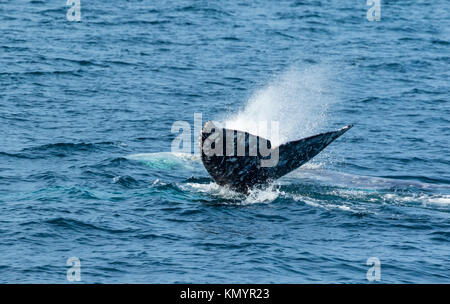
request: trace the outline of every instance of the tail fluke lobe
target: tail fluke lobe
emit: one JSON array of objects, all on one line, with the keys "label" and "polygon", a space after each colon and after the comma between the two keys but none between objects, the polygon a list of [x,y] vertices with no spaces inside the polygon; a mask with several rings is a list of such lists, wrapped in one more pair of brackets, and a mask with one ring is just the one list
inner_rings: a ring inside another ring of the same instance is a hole
[{"label": "tail fluke lobe", "polygon": [[336,131],[327,132],[283,144],[278,147],[279,151],[279,159],[278,164],[272,171],[271,178],[275,179],[279,178],[303,165],[317,155],[331,143],[350,129],[354,125],[349,125]]},{"label": "tail fluke lobe", "polygon": [[[337,131],[324,133],[298,140],[289,142],[272,149],[270,140],[241,131],[221,128],[208,121],[204,126],[199,141],[203,164],[208,172],[219,185],[228,186],[234,190],[246,193],[254,186],[263,185],[280,177],[296,169],[311,159],[332,142],[350,129],[352,125],[347,126]],[[274,154],[278,157],[273,158]],[[272,162],[267,160],[271,158]]]}]

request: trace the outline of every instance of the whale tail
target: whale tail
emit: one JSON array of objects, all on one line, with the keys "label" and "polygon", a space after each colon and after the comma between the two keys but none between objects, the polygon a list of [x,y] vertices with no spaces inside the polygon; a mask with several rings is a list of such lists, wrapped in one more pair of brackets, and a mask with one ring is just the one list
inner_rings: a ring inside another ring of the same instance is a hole
[{"label": "whale tail", "polygon": [[262,186],[291,172],[310,160],[340,136],[350,129],[353,125],[349,125],[336,131],[328,132],[289,142],[273,148],[271,142],[267,139],[241,131],[217,127],[213,122],[209,121],[203,127],[199,140],[202,161],[206,169],[218,185],[227,186],[236,191],[246,193],[255,186]]}]

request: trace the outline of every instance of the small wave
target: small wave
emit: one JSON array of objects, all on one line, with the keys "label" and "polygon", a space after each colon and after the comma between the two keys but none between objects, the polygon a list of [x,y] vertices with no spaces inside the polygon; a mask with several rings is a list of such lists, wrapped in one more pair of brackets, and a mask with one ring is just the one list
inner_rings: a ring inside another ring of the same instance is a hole
[{"label": "small wave", "polygon": [[406,72],[406,70],[403,64],[396,62],[393,62],[389,63],[385,63],[369,64],[367,67],[370,69],[377,70],[385,70],[402,72]]},{"label": "small wave", "polygon": [[69,70],[61,71],[63,70],[45,71],[34,71],[14,72],[1,72],[0,75],[25,75],[23,76],[29,75],[33,76],[52,75],[72,75],[79,76],[82,71],[81,69],[78,69],[74,70]]},{"label": "small wave", "polygon": [[226,37],[222,37],[221,39],[227,41],[240,41],[242,40],[234,36],[224,36]]},{"label": "small wave", "polygon": [[0,152],[0,157],[7,157],[23,159],[33,159],[33,157],[31,157],[25,154],[21,153],[12,153],[4,152]]},{"label": "small wave", "polygon": [[22,46],[11,46],[4,45],[0,46],[0,48],[5,49],[7,51],[15,52],[19,52],[28,51],[29,49],[28,47]]},{"label": "small wave", "polygon": [[130,20],[120,23],[122,25],[154,25],[167,24],[171,22],[170,20]]},{"label": "small wave", "polygon": [[213,15],[217,15],[232,16],[232,14],[228,12],[221,10],[209,7],[199,6],[193,5],[189,5],[187,6],[181,7],[177,9],[177,11],[182,12],[201,12],[207,14],[208,16]]},{"label": "small wave", "polygon": [[125,233],[134,232],[137,230],[128,228],[124,229],[115,229],[107,227],[102,227],[95,224],[90,223],[82,221],[82,220],[67,218],[58,217],[58,218],[49,219],[45,221],[48,225],[56,226],[59,228],[64,228],[76,231],[90,231],[95,230],[102,231],[115,234],[120,233]]},{"label": "small wave", "polygon": [[53,58],[49,57],[47,58],[43,58],[53,61],[59,61],[73,63],[77,64],[81,66],[92,66],[107,67],[109,66],[99,63],[94,62],[96,61],[85,59],[72,59],[60,57],[55,57]]},{"label": "small wave", "polygon": [[442,195],[444,196],[438,195],[440,196],[436,196],[427,198],[426,197],[427,201],[426,203],[431,204],[441,205],[446,206],[450,206],[450,195]]},{"label": "small wave", "polygon": [[[89,174],[93,173],[92,172],[91,169],[93,168],[97,169],[112,168],[121,167],[129,165],[134,163],[132,161],[124,157],[115,157],[111,158],[108,158],[101,161],[93,165],[85,165],[81,167],[86,170],[85,172]],[[104,176],[107,176],[111,178],[113,178],[117,176],[115,175],[109,176],[109,174],[108,174]],[[105,172],[102,173],[105,174]]]},{"label": "small wave", "polygon": [[65,191],[70,197],[79,198],[86,200],[98,200],[99,198],[92,192],[86,189],[82,189],[77,187],[72,187],[70,188],[65,190]]},{"label": "small wave", "polygon": [[322,208],[328,210],[337,209],[342,211],[361,214],[362,212],[366,212],[366,210],[364,209],[359,208],[359,209],[348,203],[346,205],[345,203],[341,204],[331,203],[327,200],[322,200],[314,198],[310,196],[301,195],[295,194],[297,195],[290,195],[290,196],[293,200],[298,202],[302,202],[309,206],[318,208]]},{"label": "small wave", "polygon": [[139,182],[131,176],[126,175],[124,176],[117,176],[113,178],[113,183],[121,185],[125,187],[126,188],[137,188],[135,187],[139,186]]},{"label": "small wave", "polygon": [[167,183],[159,179],[155,179],[150,188],[151,192],[163,192],[168,194],[180,192],[184,192],[183,191],[181,188],[180,189],[176,183]]},{"label": "small wave", "polygon": [[39,12],[40,14],[53,13],[64,13],[66,9],[64,6],[59,6],[59,7],[47,9],[41,10]]},{"label": "small wave", "polygon": [[125,66],[135,66],[139,64],[136,62],[131,62],[120,60],[108,60],[110,61],[105,61],[105,63],[110,64]]},{"label": "small wave", "polygon": [[426,194],[422,193],[414,194],[401,194],[390,193],[382,195],[384,200],[396,203],[418,203],[424,206],[434,205],[441,206],[450,206],[450,195],[436,194]]},{"label": "small wave", "polygon": [[42,145],[23,149],[19,155],[24,156],[30,158],[40,158],[50,156],[64,157],[69,155],[75,152],[88,152],[93,151],[100,148],[104,146],[117,146],[117,143],[113,142],[82,143],[58,143],[46,144]]},{"label": "small wave", "polygon": [[53,144],[47,144],[35,147],[29,148],[24,149],[24,151],[35,150],[46,150],[50,149],[65,150],[69,149],[70,150],[87,150],[95,146],[93,145],[95,144],[87,143],[55,143]]},{"label": "small wave", "polygon": [[53,171],[44,171],[36,174],[32,174],[28,176],[28,179],[35,180],[43,180],[49,182],[53,182],[62,181],[60,180],[66,181],[70,179],[66,176]]},{"label": "small wave", "polygon": [[434,44],[435,44],[447,46],[450,45],[450,41],[444,40],[434,39],[431,41],[433,45]]},{"label": "small wave", "polygon": [[450,184],[450,180],[432,178],[424,176],[401,175],[395,176],[391,175],[389,176],[385,176],[381,177],[384,178],[394,180],[412,180],[430,184]]}]

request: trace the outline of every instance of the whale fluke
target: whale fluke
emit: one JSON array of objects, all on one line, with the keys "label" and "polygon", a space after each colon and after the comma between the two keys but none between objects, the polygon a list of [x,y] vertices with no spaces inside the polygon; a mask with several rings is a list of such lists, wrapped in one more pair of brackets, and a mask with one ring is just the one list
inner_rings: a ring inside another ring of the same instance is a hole
[{"label": "whale fluke", "polygon": [[202,161],[206,169],[217,184],[229,187],[237,192],[248,193],[254,186],[263,186],[279,178],[296,169],[310,160],[336,139],[350,129],[354,125],[349,125],[336,131],[328,132],[285,143],[277,147],[273,148],[270,141],[261,137],[237,130],[221,128],[210,121],[203,126],[199,140]]}]

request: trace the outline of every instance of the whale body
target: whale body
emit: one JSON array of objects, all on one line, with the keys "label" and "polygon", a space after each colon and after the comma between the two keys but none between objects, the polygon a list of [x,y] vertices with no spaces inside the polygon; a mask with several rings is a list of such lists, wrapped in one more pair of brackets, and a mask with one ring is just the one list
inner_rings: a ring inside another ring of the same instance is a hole
[{"label": "whale body", "polygon": [[296,169],[307,162],[319,153],[332,142],[350,129],[354,125],[349,125],[338,130],[324,133],[285,143],[273,148],[270,141],[261,137],[246,132],[218,127],[213,122],[209,121],[203,126],[199,139],[201,158],[205,168],[218,185],[227,186],[233,190],[247,194],[253,187],[262,187]]}]

